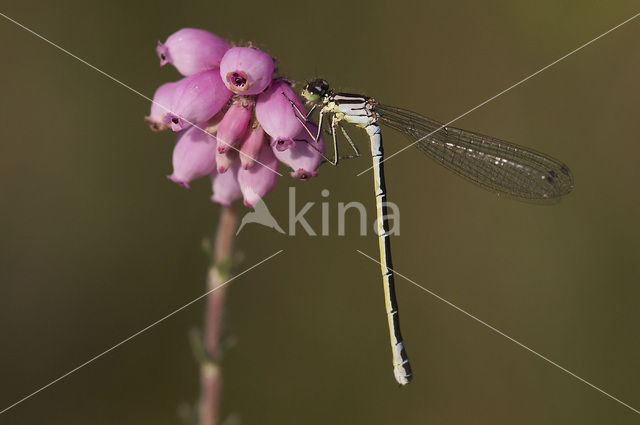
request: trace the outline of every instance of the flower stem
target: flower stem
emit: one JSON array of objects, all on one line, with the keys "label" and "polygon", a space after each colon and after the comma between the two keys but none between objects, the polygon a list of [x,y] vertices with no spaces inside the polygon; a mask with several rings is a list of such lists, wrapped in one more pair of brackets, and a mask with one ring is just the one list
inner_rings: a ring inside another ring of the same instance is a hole
[{"label": "flower stem", "polygon": [[[219,409],[222,378],[219,363],[221,351],[222,325],[226,288],[223,287],[211,293],[207,298],[203,339],[203,344],[206,354],[206,359],[202,361],[200,371],[200,382],[201,380],[199,407],[199,425],[216,425],[219,420]],[[235,234],[238,221],[237,211],[232,207],[223,207],[220,218],[213,248],[213,260],[207,276],[207,288],[210,290],[219,286],[228,280]]]}]

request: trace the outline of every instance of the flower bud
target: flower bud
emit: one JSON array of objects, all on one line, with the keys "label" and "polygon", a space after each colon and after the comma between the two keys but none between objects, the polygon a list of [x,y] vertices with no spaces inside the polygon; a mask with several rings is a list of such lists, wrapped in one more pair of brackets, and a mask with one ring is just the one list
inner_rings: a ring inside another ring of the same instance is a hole
[{"label": "flower bud", "polygon": [[217,171],[213,171],[210,175],[213,193],[210,200],[225,206],[229,206],[236,200],[241,198],[242,194],[238,180],[239,163],[237,161],[233,163],[228,171],[224,173],[218,173]]},{"label": "flower bud", "polygon": [[171,106],[171,111],[166,114],[164,118],[164,122],[170,125],[174,131],[179,131],[187,127],[191,124],[200,123],[204,123],[218,113],[226,103],[231,95],[231,93],[222,82],[217,70],[210,70],[201,72],[183,79],[178,82]]},{"label": "flower bud", "polygon": [[227,87],[231,90],[239,94],[248,95],[255,95],[263,92],[272,80],[274,69],[274,62],[270,55],[254,47],[233,47],[224,54],[220,64],[220,74]]},{"label": "flower bud", "polygon": [[248,130],[242,143],[240,151],[240,161],[243,169],[248,169],[253,166],[258,155],[261,149],[264,145],[264,132],[261,126],[257,123],[255,123],[254,127]]},{"label": "flower bud", "polygon": [[226,172],[230,167],[237,159],[237,152],[234,150],[228,150],[224,152],[220,152],[220,151],[216,149],[215,156],[216,164],[217,164],[216,168],[217,172],[221,174]]},{"label": "flower bud", "polygon": [[219,125],[221,121],[224,116],[224,108],[210,119],[207,122],[204,127],[207,131],[208,133],[213,134],[215,135],[217,131]]},{"label": "flower bud", "polygon": [[190,188],[189,183],[195,179],[209,174],[215,169],[216,143],[213,137],[196,127],[192,127],[178,134],[178,139],[173,151],[173,172],[168,178],[173,181],[180,184],[186,188]]},{"label": "flower bud", "polygon": [[219,152],[222,153],[232,148],[230,146],[236,146],[246,131],[252,113],[252,109],[250,105],[245,106],[240,102],[231,105],[218,125],[216,137],[218,142],[217,145]]},{"label": "flower bud", "polygon": [[185,76],[189,76],[202,71],[218,67],[222,58],[230,46],[227,42],[216,35],[204,30],[191,28],[183,28],[168,37],[165,43],[158,42],[156,51],[161,61],[159,65],[163,66],[168,63],[173,64],[180,73]]},{"label": "flower bud", "polygon": [[[305,180],[318,175],[316,170],[322,162],[325,151],[325,143],[321,134],[318,142],[315,142],[307,130],[303,128],[299,135],[296,137],[297,143],[292,147],[284,151],[279,151],[274,146],[273,151],[277,159],[292,168],[291,176],[296,179]],[[318,129],[316,125],[308,122],[307,126],[310,132],[315,136]]]},{"label": "flower bud", "polygon": [[240,168],[238,172],[238,179],[243,196],[245,206],[252,207],[274,187],[276,182],[277,174],[276,175],[278,161],[269,147],[265,146],[260,150],[256,163],[249,169]]},{"label": "flower bud", "polygon": [[177,82],[168,82],[159,87],[154,94],[153,102],[152,102],[149,116],[145,117],[145,120],[153,131],[162,131],[168,129],[169,127],[163,120],[165,116],[170,110],[174,93],[178,84]]},{"label": "flower bud", "polygon": [[257,118],[266,133],[272,137],[272,142],[278,150],[285,150],[291,146],[295,145],[293,138],[299,134],[302,129],[302,125],[292,103],[299,109],[300,113],[305,114],[305,110],[303,104],[287,82],[283,80],[274,81],[267,91],[259,95],[255,110]]}]

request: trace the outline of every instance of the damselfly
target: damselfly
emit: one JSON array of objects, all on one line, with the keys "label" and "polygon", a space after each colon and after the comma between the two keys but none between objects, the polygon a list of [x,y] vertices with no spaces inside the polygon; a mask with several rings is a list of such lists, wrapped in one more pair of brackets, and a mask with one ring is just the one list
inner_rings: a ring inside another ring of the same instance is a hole
[{"label": "damselfly", "polygon": [[[373,98],[361,95],[333,92],[326,80],[318,79],[305,85],[301,94],[312,107],[308,114],[303,114],[292,102],[296,115],[316,142],[320,136],[325,120],[329,120],[328,126],[333,140],[334,158],[326,160],[336,166],[340,158],[336,132],[338,127],[355,152],[350,157],[360,156],[359,150],[342,125],[343,121],[364,128],[369,137],[373,163],[374,189],[376,204],[380,259],[395,378],[399,384],[406,385],[411,381],[412,373],[400,329],[397,303],[395,293],[386,202],[386,194],[383,163],[383,150],[380,123],[390,127],[404,134],[427,155],[455,173],[487,189],[519,200],[530,201],[551,201],[569,193],[573,187],[573,177],[568,167],[563,163],[545,154],[488,136],[444,125],[410,111],[377,103]],[[319,107],[318,131],[313,135],[306,125],[310,116]]]}]

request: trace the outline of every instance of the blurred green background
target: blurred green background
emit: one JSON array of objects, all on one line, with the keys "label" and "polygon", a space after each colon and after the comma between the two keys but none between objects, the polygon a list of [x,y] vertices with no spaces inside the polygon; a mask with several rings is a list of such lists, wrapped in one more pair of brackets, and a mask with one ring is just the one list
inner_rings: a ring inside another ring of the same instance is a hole
[{"label": "blurred green background", "polygon": [[[575,174],[576,190],[556,206],[542,207],[501,199],[454,176],[412,149],[387,162],[389,198],[401,207],[401,235],[393,239],[395,269],[636,408],[640,408],[639,280],[640,276],[640,194],[637,188],[640,147],[640,19],[632,22],[457,122],[459,126],[514,141],[565,160]],[[168,181],[174,134],[152,134],[144,123],[148,102],[0,17],[1,64],[0,223],[0,410],[203,293],[207,262],[200,241],[216,227],[220,207],[210,203],[208,181],[199,181],[189,192]],[[347,424],[432,423],[443,424],[638,423],[639,416],[403,280],[397,282],[404,334],[416,378],[407,388],[398,388],[393,380],[378,266],[354,251],[377,255],[375,236],[359,237],[355,217],[346,237],[285,236],[257,225],[246,226],[236,244],[244,269],[282,248],[284,253],[231,283],[227,308],[228,330],[238,342],[224,363],[223,416],[238,414],[244,424]],[[530,1],[206,2],[61,1],[57,2],[4,2],[0,10],[146,95],[179,75],[169,67],[160,69],[154,50],[156,41],[185,26],[204,28],[235,41],[253,41],[279,59],[280,72],[299,81],[322,75],[343,91],[362,92],[440,120],[448,121],[639,11],[637,2]],[[187,342],[188,329],[201,324],[204,302],[187,309],[0,416],[1,424],[177,424],[177,406],[197,398],[198,372]],[[288,186],[296,186],[298,205],[316,201],[308,220],[319,230],[321,189],[328,189],[333,221],[339,202],[366,202],[373,221],[371,175],[354,176],[370,164],[366,156],[336,168],[322,167],[320,177],[304,184],[284,176],[265,201],[281,224],[288,222]],[[388,154],[407,144],[400,135],[385,132]]]}]

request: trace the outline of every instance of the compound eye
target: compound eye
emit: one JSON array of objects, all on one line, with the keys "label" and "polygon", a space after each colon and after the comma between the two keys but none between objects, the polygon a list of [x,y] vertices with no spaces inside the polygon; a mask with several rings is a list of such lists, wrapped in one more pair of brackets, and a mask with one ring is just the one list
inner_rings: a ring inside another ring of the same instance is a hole
[{"label": "compound eye", "polygon": [[309,91],[315,94],[322,95],[327,91],[328,87],[328,83],[324,80],[320,79],[317,79],[309,83]]}]

